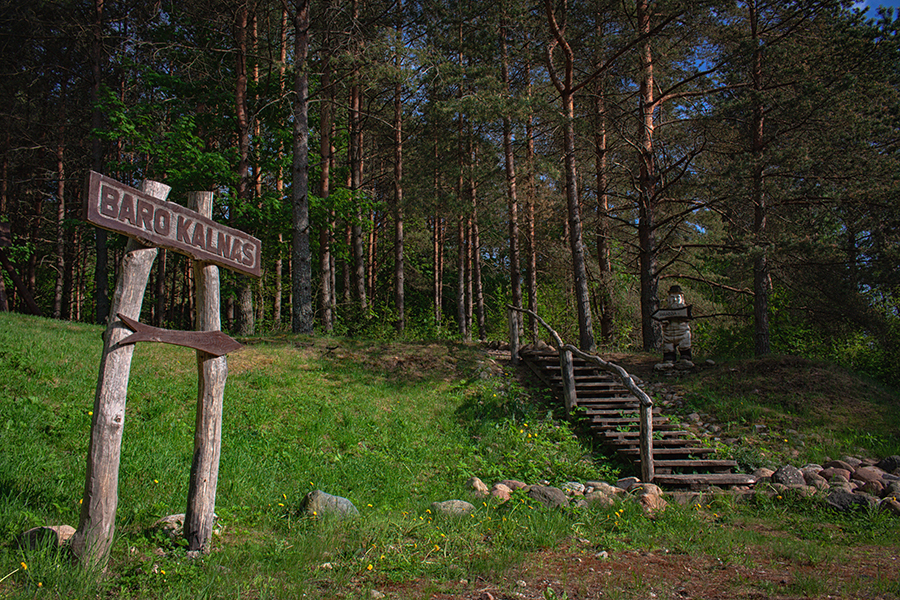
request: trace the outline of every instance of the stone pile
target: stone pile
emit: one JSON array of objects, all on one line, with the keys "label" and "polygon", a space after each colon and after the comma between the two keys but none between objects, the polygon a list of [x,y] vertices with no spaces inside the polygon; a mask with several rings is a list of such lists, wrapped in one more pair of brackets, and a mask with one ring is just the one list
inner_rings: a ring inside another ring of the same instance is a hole
[{"label": "stone pile", "polygon": [[756,485],[768,484],[773,491],[778,492],[792,489],[808,495],[825,494],[827,504],[837,510],[845,511],[857,508],[869,508],[877,506],[900,517],[900,456],[891,456],[878,461],[848,457],[827,461],[823,465],[811,464],[800,468],[790,465],[785,465],[774,471],[767,469],[760,469],[753,473],[760,478]]}]

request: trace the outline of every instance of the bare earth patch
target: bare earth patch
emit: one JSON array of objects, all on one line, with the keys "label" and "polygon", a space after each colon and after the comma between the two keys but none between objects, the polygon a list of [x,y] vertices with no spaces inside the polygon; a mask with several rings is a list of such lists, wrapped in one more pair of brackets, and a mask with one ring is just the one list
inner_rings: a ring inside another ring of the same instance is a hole
[{"label": "bare earth patch", "polygon": [[532,555],[498,581],[479,581],[442,584],[424,581],[373,586],[390,598],[428,598],[432,600],[523,600],[636,598],[726,600],[737,599],[788,599],[811,598],[896,599],[900,590],[900,576],[897,552],[883,547],[860,546],[850,549],[837,560],[823,565],[773,558],[765,548],[746,548],[740,555],[721,558],[659,552],[624,551],[604,558],[595,552],[585,552],[577,547],[543,551]]}]

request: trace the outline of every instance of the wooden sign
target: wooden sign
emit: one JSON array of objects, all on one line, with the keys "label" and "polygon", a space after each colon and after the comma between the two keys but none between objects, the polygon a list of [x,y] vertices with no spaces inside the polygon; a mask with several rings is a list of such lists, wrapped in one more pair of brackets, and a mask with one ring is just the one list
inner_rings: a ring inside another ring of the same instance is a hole
[{"label": "wooden sign", "polygon": [[692,317],[691,310],[693,305],[688,305],[680,308],[666,309],[660,309],[653,313],[652,318],[659,321],[680,320],[690,320]]},{"label": "wooden sign", "polygon": [[96,172],[91,172],[89,180],[87,220],[98,227],[125,234],[149,246],[161,247],[230,269],[257,277],[261,277],[261,242],[250,235],[220,224],[180,205],[155,198]]},{"label": "wooden sign", "polygon": [[166,343],[186,347],[205,352],[215,357],[223,356],[242,347],[240,343],[220,331],[179,331],[159,328],[146,325],[119,313],[118,316],[127,327],[135,332],[120,341],[119,345],[133,344],[139,342],[149,342]]}]

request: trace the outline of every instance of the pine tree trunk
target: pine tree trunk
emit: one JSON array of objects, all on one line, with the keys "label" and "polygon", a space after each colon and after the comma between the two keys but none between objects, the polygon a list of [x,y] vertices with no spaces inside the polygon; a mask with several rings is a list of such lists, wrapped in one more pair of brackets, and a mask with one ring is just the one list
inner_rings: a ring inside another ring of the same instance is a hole
[{"label": "pine tree trunk", "polygon": [[[640,97],[641,119],[639,127],[639,169],[638,230],[642,340],[644,351],[657,349],[660,339],[659,328],[651,317],[659,307],[658,292],[658,279],[655,234],[656,175],[653,143],[655,102],[654,101],[654,75],[650,40],[648,36],[641,45],[641,68]],[[637,0],[637,12],[639,32],[643,35],[648,35],[650,31],[650,10],[648,0]]]},{"label": "pine tree trunk", "polygon": [[59,122],[59,133],[57,149],[57,200],[58,198],[56,225],[57,242],[56,247],[57,256],[56,261],[56,278],[53,307],[53,318],[60,319],[62,315],[63,296],[66,267],[66,236],[64,228],[65,222],[65,165],[64,161],[65,139],[65,95],[66,87],[63,82],[61,92]]},{"label": "pine tree trunk", "polygon": [[[403,210],[403,147],[402,124],[403,109],[402,100],[402,85],[398,79],[394,91],[394,197],[393,201],[394,223],[394,260],[395,274],[394,305],[396,313],[396,328],[399,333],[403,333],[406,325],[405,306],[404,221]],[[402,67],[400,54],[403,32],[402,28],[397,27],[396,34],[395,60],[398,78]],[[402,0],[397,3],[397,10],[402,12]]]},{"label": "pine tree trunk", "polygon": [[[239,160],[237,173],[238,179],[238,187],[237,192],[238,202],[249,203],[251,191],[250,183],[250,127],[247,91],[248,85],[248,76],[247,69],[248,55],[249,19],[248,4],[243,2],[238,5],[235,27],[237,53],[236,58],[236,87],[235,98],[238,129],[238,142]],[[239,309],[240,313],[238,331],[239,335],[252,335],[255,330],[252,281],[247,277],[242,277],[241,282]]]},{"label": "pine tree trunk", "polygon": [[764,167],[763,162],[764,140],[764,119],[765,109],[761,99],[763,84],[763,47],[760,41],[756,0],[749,0],[748,5],[754,54],[752,77],[753,88],[752,125],[751,149],[753,158],[751,191],[754,210],[754,259],[753,270],[754,292],[754,347],[756,356],[763,356],[770,353],[769,309],[770,277],[767,256],[767,208],[764,187]]},{"label": "pine tree trunk", "polygon": [[296,72],[295,79],[292,183],[293,209],[292,230],[293,234],[292,249],[292,332],[297,333],[313,333],[314,317],[312,306],[310,231],[308,187],[308,68],[307,62],[309,42],[310,0],[295,0],[294,26],[295,30],[295,57]]},{"label": "pine tree trunk", "polygon": [[[520,267],[518,213],[518,204],[515,162],[512,141],[512,130],[511,119],[507,116],[503,117],[503,140],[508,206],[508,229],[510,260],[511,301],[513,306],[522,308],[522,291]],[[502,77],[507,96],[511,95],[509,71],[509,61],[507,43],[507,31],[504,23],[501,36],[501,55]],[[513,315],[517,322],[517,330],[521,331],[522,325],[522,313],[514,311]]]},{"label": "pine tree trunk", "polygon": [[615,308],[613,304],[613,283],[610,255],[610,230],[608,216],[609,208],[607,150],[607,119],[605,102],[604,77],[599,77],[597,84],[596,97],[595,156],[597,195],[597,256],[600,274],[599,283],[601,338],[608,344],[612,339]]},{"label": "pine tree trunk", "polygon": [[[103,117],[99,103],[102,72],[101,65],[102,60],[103,8],[104,0],[94,0],[94,16],[91,55],[92,82],[91,80],[92,129],[98,132],[103,126]],[[95,284],[95,305],[96,323],[105,324],[109,315],[109,295],[107,233],[104,229],[95,228],[96,261],[94,278]],[[91,139],[91,168],[97,172],[103,172],[103,163],[102,150],[99,137],[95,135]]]}]

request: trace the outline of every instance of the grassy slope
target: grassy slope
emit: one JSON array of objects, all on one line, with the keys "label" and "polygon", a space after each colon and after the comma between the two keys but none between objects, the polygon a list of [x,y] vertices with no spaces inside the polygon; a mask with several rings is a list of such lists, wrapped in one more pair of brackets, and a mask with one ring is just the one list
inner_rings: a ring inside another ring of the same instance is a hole
[{"label": "grassy slope", "polygon": [[[433,501],[465,496],[463,481],[474,473],[489,482],[507,477],[528,480],[612,479],[617,473],[542,408],[533,404],[512,378],[479,379],[481,356],[471,347],[448,344],[382,344],[345,340],[278,336],[255,340],[230,358],[217,508],[222,528],[212,555],[197,561],[184,560],[182,549],[161,537],[151,526],[159,516],[184,511],[191,458],[196,381],[193,351],[150,343],[138,345],[133,363],[120,472],[119,527],[108,576],[99,581],[84,576],[54,551],[20,549],[15,537],[30,526],[77,522],[100,349],[100,328],[2,313],[0,329],[0,596],[8,596],[184,598],[213,597],[363,597],[369,588],[416,581],[405,597],[425,597],[454,581],[496,578],[527,554],[574,538],[594,549],[666,546],[686,552],[719,552],[720,544],[741,544],[717,531],[684,542],[684,529],[696,530],[699,516],[676,509],[659,521],[646,520],[632,504],[564,514],[541,510],[521,498],[504,507],[482,504],[469,520],[435,521],[427,508]],[[363,514],[361,519],[345,523],[312,521],[298,510],[304,494],[315,487],[351,499]],[[883,520],[874,515],[863,524],[844,524],[832,543],[845,546],[865,531],[864,541],[882,543]],[[734,506],[716,507],[731,520],[749,518]],[[700,385],[692,391],[708,399],[714,392]]]}]

